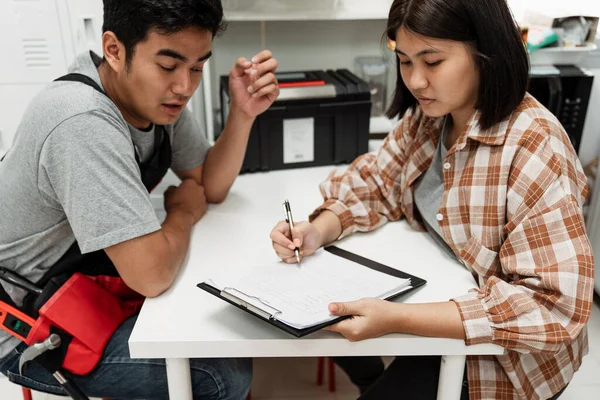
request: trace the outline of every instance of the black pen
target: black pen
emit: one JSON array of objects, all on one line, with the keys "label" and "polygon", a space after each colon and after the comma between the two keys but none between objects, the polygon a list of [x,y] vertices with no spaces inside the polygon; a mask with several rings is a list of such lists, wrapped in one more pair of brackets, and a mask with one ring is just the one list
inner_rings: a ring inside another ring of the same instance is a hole
[{"label": "black pen", "polygon": [[[284,213],[286,222],[288,222],[290,231],[290,236],[293,242],[293,240],[292,231],[294,227],[294,226],[291,208],[289,201],[286,199],[283,204],[284,209]],[[295,246],[294,253],[295,253],[298,264],[299,266],[300,264],[300,255],[299,248]]]}]

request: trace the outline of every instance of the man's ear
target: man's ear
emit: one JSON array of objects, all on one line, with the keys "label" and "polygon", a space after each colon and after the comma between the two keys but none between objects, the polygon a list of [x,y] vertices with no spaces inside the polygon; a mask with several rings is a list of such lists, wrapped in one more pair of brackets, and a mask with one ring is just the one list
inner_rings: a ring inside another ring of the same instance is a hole
[{"label": "man's ear", "polygon": [[126,51],[124,45],[122,44],[114,33],[110,31],[103,32],[102,41],[102,48],[104,57],[106,61],[115,72],[119,73],[126,70]]}]

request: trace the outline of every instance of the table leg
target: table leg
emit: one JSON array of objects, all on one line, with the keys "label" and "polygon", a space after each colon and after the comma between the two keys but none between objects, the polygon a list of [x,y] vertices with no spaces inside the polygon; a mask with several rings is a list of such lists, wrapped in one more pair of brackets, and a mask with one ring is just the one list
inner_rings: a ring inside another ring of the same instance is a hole
[{"label": "table leg", "polygon": [[459,400],[461,396],[463,378],[466,359],[466,355],[453,355],[451,356],[442,356],[438,386],[437,400]]},{"label": "table leg", "polygon": [[172,359],[166,359],[166,367],[169,397],[172,400],[192,400],[192,390],[190,366],[189,359],[183,358],[176,358]]}]

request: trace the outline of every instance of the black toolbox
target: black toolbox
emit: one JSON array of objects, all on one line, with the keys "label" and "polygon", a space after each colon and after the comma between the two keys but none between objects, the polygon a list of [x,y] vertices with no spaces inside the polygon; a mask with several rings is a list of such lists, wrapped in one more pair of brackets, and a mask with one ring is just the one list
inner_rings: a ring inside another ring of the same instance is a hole
[{"label": "black toolbox", "polygon": [[[280,88],[280,95],[270,108],[258,117],[252,126],[247,149],[241,172],[251,172],[349,163],[358,156],[368,151],[369,127],[371,107],[371,97],[368,84],[346,69],[321,71],[304,71],[281,73],[276,74]],[[221,119],[225,124],[229,111],[229,76],[220,76]]]}]

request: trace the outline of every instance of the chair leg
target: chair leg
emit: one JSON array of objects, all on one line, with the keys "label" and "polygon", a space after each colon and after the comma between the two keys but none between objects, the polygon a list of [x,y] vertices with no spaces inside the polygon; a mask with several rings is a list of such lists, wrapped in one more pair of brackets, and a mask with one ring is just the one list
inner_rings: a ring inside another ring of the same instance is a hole
[{"label": "chair leg", "polygon": [[329,392],[333,392],[332,393],[336,391],[335,372],[335,365],[332,359],[328,357],[327,362],[328,360],[328,372],[329,388]]},{"label": "chair leg", "polygon": [[317,378],[316,382],[317,386],[321,386],[323,384],[324,376],[324,363],[325,357],[318,357],[317,374]]},{"label": "chair leg", "polygon": [[[30,389],[22,387],[23,400],[33,400],[32,397],[32,393]],[[250,393],[249,396],[247,399],[247,400],[251,400],[250,397]],[[108,399],[102,399],[105,400],[110,400]]]},{"label": "chair leg", "polygon": [[32,400],[32,394],[30,389],[22,387],[23,400]]}]

